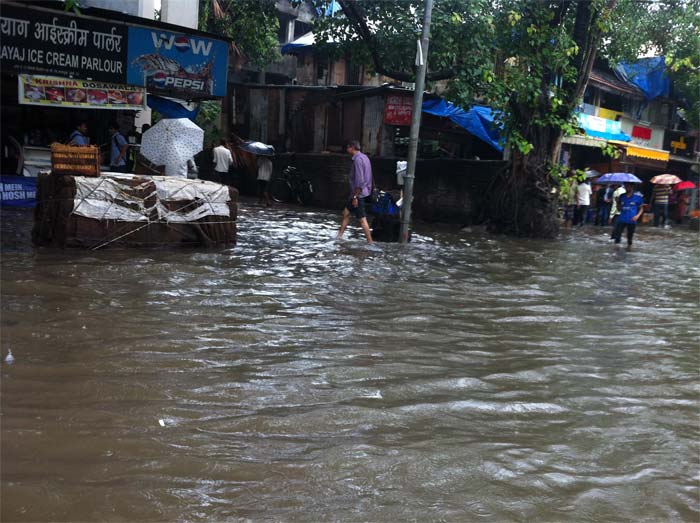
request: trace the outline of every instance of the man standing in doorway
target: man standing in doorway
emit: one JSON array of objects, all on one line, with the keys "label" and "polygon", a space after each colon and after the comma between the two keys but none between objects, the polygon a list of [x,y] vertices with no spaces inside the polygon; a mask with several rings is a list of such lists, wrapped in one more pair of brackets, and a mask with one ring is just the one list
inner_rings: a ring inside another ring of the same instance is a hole
[{"label": "man standing in doorway", "polygon": [[346,150],[352,157],[352,164],[349,175],[350,189],[350,193],[348,201],[343,210],[343,215],[340,229],[337,235],[337,240],[342,237],[349,222],[351,213],[358,219],[369,244],[373,243],[370,229],[367,220],[365,206],[365,198],[371,195],[373,182],[371,164],[369,158],[362,152],[358,141],[352,140],[346,146]]},{"label": "man standing in doorway", "polygon": [[228,172],[233,161],[232,155],[230,150],[227,146],[225,139],[221,139],[219,145],[213,149],[214,178],[216,183],[224,184],[228,179]]},{"label": "man standing in doorway", "polygon": [[127,140],[120,132],[118,123],[114,121],[109,124],[110,142],[110,171],[114,172],[127,173],[127,154],[129,147]]}]

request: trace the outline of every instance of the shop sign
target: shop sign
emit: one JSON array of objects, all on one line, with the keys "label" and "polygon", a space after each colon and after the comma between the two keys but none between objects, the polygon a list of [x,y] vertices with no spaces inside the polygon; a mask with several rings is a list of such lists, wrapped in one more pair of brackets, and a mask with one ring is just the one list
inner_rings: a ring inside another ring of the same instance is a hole
[{"label": "shop sign", "polygon": [[666,130],[664,137],[663,149],[670,151],[671,154],[689,157],[693,157],[695,153],[697,137],[692,135],[692,133],[686,133],[679,131]]},{"label": "shop sign", "polygon": [[93,109],[142,110],[146,109],[146,91],[144,87],[129,86],[122,84],[116,84],[38,75],[19,75],[19,104]]},{"label": "shop sign", "polygon": [[228,65],[228,42],[197,36],[146,28],[130,27],[129,32],[127,83],[145,86],[149,92],[175,95],[181,98],[225,97]]},{"label": "shop sign", "polygon": [[652,129],[648,127],[634,125],[632,128],[632,137],[638,139],[642,141],[647,141],[647,142],[651,139],[652,133]]},{"label": "shop sign", "polygon": [[32,207],[36,205],[36,178],[19,176],[7,176],[3,175],[0,179],[0,205],[11,207]]},{"label": "shop sign", "polygon": [[0,21],[0,66],[4,72],[46,74],[68,77],[74,76],[99,81],[126,83],[126,26],[97,21],[59,12],[31,9],[10,5],[3,5]]},{"label": "shop sign", "polygon": [[410,126],[411,122],[412,114],[413,99],[411,97],[395,95],[391,95],[386,97],[384,116],[384,123],[391,125]]}]

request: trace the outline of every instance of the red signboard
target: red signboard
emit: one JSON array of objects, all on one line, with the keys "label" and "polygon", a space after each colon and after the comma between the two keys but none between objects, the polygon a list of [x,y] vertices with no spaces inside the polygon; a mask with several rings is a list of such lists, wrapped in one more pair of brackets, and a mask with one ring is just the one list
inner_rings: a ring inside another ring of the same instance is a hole
[{"label": "red signboard", "polygon": [[652,135],[652,129],[650,128],[639,126],[633,126],[632,132],[632,136],[639,139],[644,140],[650,140]]},{"label": "red signboard", "polygon": [[384,124],[407,126],[411,125],[413,97],[395,95],[387,96],[385,103],[384,118]]}]

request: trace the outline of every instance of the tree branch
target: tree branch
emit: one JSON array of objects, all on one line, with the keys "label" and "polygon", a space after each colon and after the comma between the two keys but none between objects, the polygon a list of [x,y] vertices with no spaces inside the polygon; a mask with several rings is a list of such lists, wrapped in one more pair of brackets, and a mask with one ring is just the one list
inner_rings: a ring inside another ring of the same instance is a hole
[{"label": "tree branch", "polygon": [[[378,44],[376,39],[367,25],[365,15],[354,0],[338,0],[343,12],[353,28],[358,34],[369,50],[376,72],[399,81],[410,82],[415,82],[416,72],[414,67],[411,72],[390,70],[384,67],[380,54]],[[453,77],[457,74],[452,68],[426,73],[426,80],[433,81],[448,79]]]}]

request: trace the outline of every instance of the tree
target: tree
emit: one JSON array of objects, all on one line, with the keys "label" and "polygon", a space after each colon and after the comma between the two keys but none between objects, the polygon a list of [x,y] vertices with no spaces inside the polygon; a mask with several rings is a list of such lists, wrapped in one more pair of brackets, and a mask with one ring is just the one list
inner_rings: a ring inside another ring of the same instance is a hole
[{"label": "tree", "polygon": [[275,5],[275,0],[200,0],[199,17],[199,29],[230,38],[234,43],[234,53],[259,67],[281,59],[278,47],[278,38],[279,22]]},{"label": "tree", "polygon": [[[573,115],[581,100],[598,50],[602,49],[612,61],[624,53],[615,47],[621,37],[617,33],[630,29],[633,20],[645,18],[646,35],[640,30],[626,51],[640,50],[651,41],[660,49],[693,47],[656,31],[654,39],[651,34],[662,14],[673,25],[681,18],[689,32],[694,26],[697,36],[697,0],[677,0],[662,4],[636,0],[500,0],[493,2],[478,0],[437,0],[433,12],[428,79],[451,78],[447,97],[464,106],[478,100],[491,106],[496,112],[502,126],[502,135],[511,153],[510,167],[490,205],[490,222],[495,230],[517,235],[552,238],[557,234],[556,201],[553,189],[558,185],[560,147],[563,135],[574,132]],[[422,2],[411,0],[339,0],[346,17],[321,20],[319,27],[320,41],[326,41],[331,34],[339,41],[338,52],[352,52],[371,61],[376,71],[400,80],[410,80],[414,74],[412,63],[422,15]]]}]

